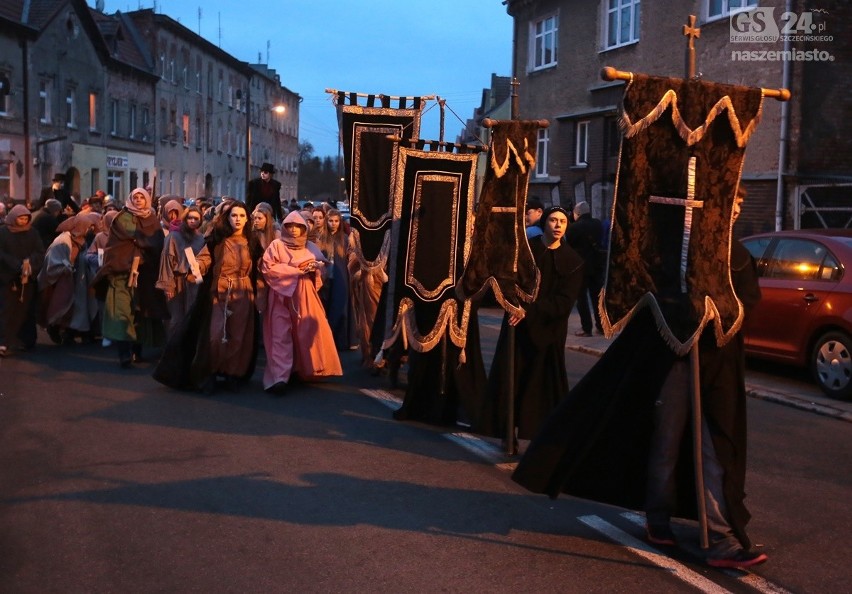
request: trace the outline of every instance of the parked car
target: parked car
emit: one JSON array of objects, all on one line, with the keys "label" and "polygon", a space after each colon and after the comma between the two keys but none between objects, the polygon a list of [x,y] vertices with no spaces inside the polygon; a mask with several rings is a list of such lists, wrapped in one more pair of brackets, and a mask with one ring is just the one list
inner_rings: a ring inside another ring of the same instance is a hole
[{"label": "parked car", "polygon": [[743,243],[757,262],[762,299],[747,318],[744,327],[745,349],[748,356],[809,368],[814,379],[827,396],[845,400],[852,398],[852,268],[852,240],[852,230],[820,229],[764,233],[744,238]]}]

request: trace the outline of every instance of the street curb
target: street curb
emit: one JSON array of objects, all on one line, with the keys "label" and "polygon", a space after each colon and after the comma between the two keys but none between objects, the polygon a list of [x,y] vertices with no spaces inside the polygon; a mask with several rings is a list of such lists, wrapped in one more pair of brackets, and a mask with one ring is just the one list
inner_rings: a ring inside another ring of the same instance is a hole
[{"label": "street curb", "polygon": [[[750,397],[780,404],[849,422],[852,422],[852,413],[827,405],[768,389],[762,386],[746,384],[746,394]],[[593,356],[602,357],[604,350],[579,345],[567,344],[566,348],[570,350]]]}]

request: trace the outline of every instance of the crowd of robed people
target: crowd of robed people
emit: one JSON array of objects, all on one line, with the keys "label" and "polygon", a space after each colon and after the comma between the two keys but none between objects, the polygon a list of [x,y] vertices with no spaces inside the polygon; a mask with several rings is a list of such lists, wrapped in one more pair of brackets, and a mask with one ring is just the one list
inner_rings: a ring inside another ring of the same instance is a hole
[{"label": "crowd of robed people", "polygon": [[[55,344],[95,341],[116,350],[118,364],[124,369],[145,361],[145,351],[159,354],[153,377],[167,386],[210,393],[222,386],[235,392],[253,376],[261,348],[267,359],[261,376],[265,391],[281,396],[293,381],[314,381],[343,374],[338,350],[365,348],[363,361],[370,361],[369,336],[358,336],[368,324],[356,324],[353,307],[360,271],[346,223],[340,212],[327,204],[302,207],[294,201],[277,209],[261,200],[251,209],[238,199],[224,198],[216,207],[202,199],[187,207],[179,197],[163,196],[154,204],[148,189],[135,188],[122,206],[100,191],[76,209],[49,195],[36,213],[19,204],[8,210],[0,230],[0,357],[12,356],[36,345],[36,325],[41,325]],[[528,242],[542,277],[537,299],[523,307],[524,315],[506,315],[483,396],[465,418],[479,434],[506,436],[507,383],[503,380],[509,349],[514,348],[514,438],[533,439],[569,391],[564,355],[568,318],[576,303],[581,316],[580,336],[590,336],[592,323],[601,331],[597,305],[606,234],[600,221],[591,217],[587,203],[579,202],[571,212],[531,200],[526,209]],[[767,558],[752,551],[737,522],[726,521],[725,500],[733,498],[735,511],[741,513],[743,493],[725,494],[722,478],[717,477],[711,499],[724,509],[713,517],[721,566],[745,567]],[[648,538],[657,545],[675,542],[668,523],[674,496],[666,485],[648,522]],[[410,386],[397,418],[431,422],[437,419],[411,411],[435,409],[417,402],[424,393]],[[508,327],[517,328],[514,346],[506,339]],[[456,422],[456,410],[438,420]],[[658,473],[658,453],[648,467]],[[736,366],[742,357],[736,352],[729,366]],[[670,479],[658,478],[648,483],[661,485]],[[743,470],[744,456],[737,463]]]}]

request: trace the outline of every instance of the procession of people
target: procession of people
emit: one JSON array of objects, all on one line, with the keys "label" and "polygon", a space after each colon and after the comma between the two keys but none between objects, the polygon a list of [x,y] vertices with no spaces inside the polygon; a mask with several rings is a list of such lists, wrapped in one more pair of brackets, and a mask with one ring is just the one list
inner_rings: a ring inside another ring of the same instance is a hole
[{"label": "procession of people", "polygon": [[[268,204],[262,191],[254,196],[252,206],[228,196],[210,210],[201,202],[186,207],[180,197],[167,196],[156,201],[147,188],[134,188],[119,209],[105,209],[99,197],[75,210],[50,197],[36,214],[20,205],[10,209],[0,230],[0,322],[0,357],[19,356],[35,346],[36,325],[41,326],[54,343],[96,342],[112,350],[121,369],[152,362],[154,379],[169,387],[209,395],[222,389],[235,393],[246,388],[261,364],[260,378],[264,391],[274,397],[287,395],[292,384],[324,381],[344,374],[339,352],[362,349],[362,362],[371,360],[370,333],[383,331],[370,320],[356,320],[352,305],[364,288],[347,225],[340,212],[330,205]],[[590,336],[592,323],[600,330],[599,318],[592,315],[600,288],[595,282],[598,254],[582,246],[604,244],[600,222],[590,217],[588,204],[580,201],[571,212],[558,206],[542,209],[538,199],[527,203],[527,237],[541,279],[535,300],[523,305],[522,314],[506,314],[489,375],[470,373],[462,394],[431,403],[432,377],[419,377],[419,394],[393,415],[395,419],[441,424],[461,422],[476,434],[507,439],[507,402],[514,402],[514,439],[533,440],[514,478],[527,488],[554,496],[571,482],[561,469],[553,470],[553,432],[561,433],[584,417],[572,407],[599,372],[612,379],[611,369],[590,372],[574,392],[568,384],[564,356],[568,318],[576,304],[582,316],[582,336]],[[746,567],[766,560],[766,555],[752,552],[743,528],[748,515],[743,503],[744,456],[706,428],[710,460],[717,460],[713,515],[724,550],[711,558],[711,563],[723,567]],[[672,489],[656,471],[658,454],[648,454],[648,540],[659,545],[675,544],[668,520],[679,509],[666,489]],[[713,385],[716,407],[727,398],[742,396],[736,373],[725,386]],[[684,388],[664,388],[668,367],[648,389],[661,397],[680,398]],[[648,332],[641,316],[625,330],[621,343]],[[743,356],[739,350],[718,364],[735,371]],[[760,297],[753,277],[749,277],[745,293],[751,305]],[[749,256],[738,250],[738,270],[750,272]],[[729,419],[742,440],[744,414]],[[483,361],[469,360],[454,370],[480,369]],[[738,477],[732,487],[726,465],[734,465]],[[513,366],[515,385],[505,383],[507,367]],[[470,360],[481,356],[478,345],[467,349]],[[417,406],[440,414],[417,414]],[[630,501],[618,498],[611,501],[630,507]],[[508,328],[515,328],[515,337],[508,341]],[[623,431],[624,427],[616,423],[609,430]],[[618,399],[616,388],[605,388]],[[714,368],[714,378],[726,371]],[[426,353],[410,353],[415,360]]]}]

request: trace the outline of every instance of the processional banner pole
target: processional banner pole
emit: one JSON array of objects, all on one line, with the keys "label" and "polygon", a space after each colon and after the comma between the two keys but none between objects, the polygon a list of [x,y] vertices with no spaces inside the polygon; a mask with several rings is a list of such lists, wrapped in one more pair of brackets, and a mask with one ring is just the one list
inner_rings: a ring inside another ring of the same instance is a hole
[{"label": "processional banner pole", "polygon": [[[507,384],[507,391],[508,395],[507,404],[507,421],[506,452],[508,456],[514,456],[517,452],[515,432],[515,357],[516,329],[514,325],[509,324],[507,338],[508,345]],[[511,113],[511,119],[515,120],[519,119],[519,98],[517,90],[520,83],[517,78],[513,78],[511,82],[511,101],[510,105]]]}]

